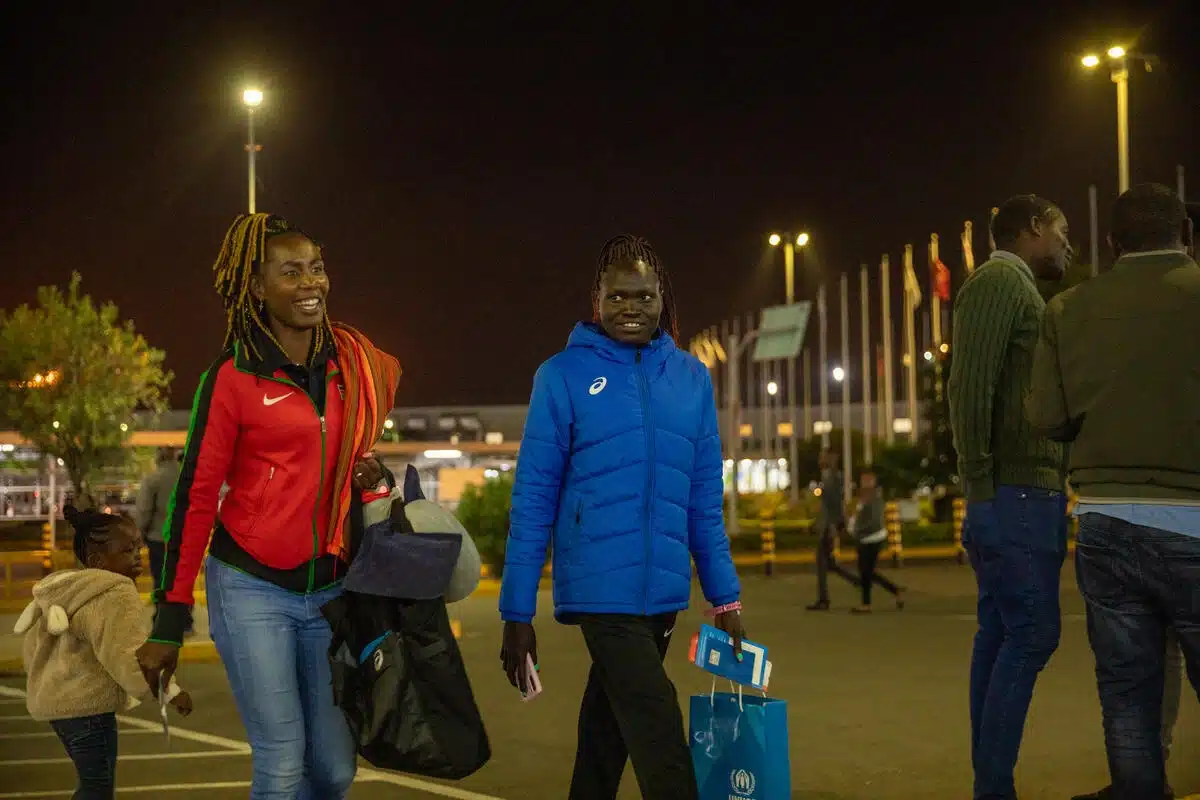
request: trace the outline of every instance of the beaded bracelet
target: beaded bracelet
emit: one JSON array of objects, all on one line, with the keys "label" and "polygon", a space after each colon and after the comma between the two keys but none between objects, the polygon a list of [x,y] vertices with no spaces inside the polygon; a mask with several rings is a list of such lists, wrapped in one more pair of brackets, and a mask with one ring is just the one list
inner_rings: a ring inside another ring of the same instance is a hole
[{"label": "beaded bracelet", "polygon": [[742,605],[740,601],[734,601],[734,602],[720,606],[714,607],[706,612],[706,616],[715,617],[725,613],[734,611],[739,612],[742,610]]}]

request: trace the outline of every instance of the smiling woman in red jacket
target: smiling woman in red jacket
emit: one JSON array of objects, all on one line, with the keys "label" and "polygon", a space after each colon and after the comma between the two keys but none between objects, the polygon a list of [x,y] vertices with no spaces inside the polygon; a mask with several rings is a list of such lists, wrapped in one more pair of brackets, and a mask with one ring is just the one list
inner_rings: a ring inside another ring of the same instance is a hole
[{"label": "smiling woman in red jacket", "polygon": [[[139,651],[139,659],[152,682],[175,669],[197,577],[207,549],[206,582],[211,635],[223,662],[253,751],[252,798],[342,798],[354,777],[356,747],[342,714],[333,702],[327,652],[332,634],[319,609],[339,594],[347,564],[346,523],[353,487],[366,492],[379,484],[384,471],[368,452],[390,410],[400,372],[398,363],[351,328],[329,322],[325,308],[330,283],[319,244],[277,215],[240,215],[229,229],[214,269],[229,320],[224,353],[202,377],[195,399],[183,463],[164,526],[165,559],[155,596],[157,614],[153,636]],[[230,489],[217,510],[222,483]]]}]

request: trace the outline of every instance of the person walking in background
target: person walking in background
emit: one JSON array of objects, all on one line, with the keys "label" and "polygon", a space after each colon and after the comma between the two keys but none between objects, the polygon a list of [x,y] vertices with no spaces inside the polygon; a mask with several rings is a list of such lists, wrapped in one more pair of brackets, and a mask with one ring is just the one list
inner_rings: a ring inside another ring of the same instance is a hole
[{"label": "person walking in background", "polygon": [[1200,269],[1188,254],[1191,230],[1183,202],[1166,185],[1140,184],[1121,195],[1114,205],[1110,241],[1117,259],[1112,269],[1055,297],[1047,308],[1033,366],[1033,382],[1025,407],[1032,426],[1045,434],[1070,445],[1069,476],[1078,494],[1077,581],[1087,604],[1088,632],[1094,655],[1112,786],[1096,796],[1138,800],[1173,796],[1165,776],[1166,746],[1178,705],[1178,691],[1169,691],[1167,655],[1173,630],[1184,655],[1192,685],[1200,693],[1200,404],[1200,292]]},{"label": "person walking in background", "polygon": [[1016,798],[1014,771],[1036,678],[1058,647],[1061,628],[1059,593],[1062,567],[1066,552],[1066,513],[1064,447],[1036,432],[1026,418],[1022,401],[1030,383],[1033,358],[1044,303],[1036,279],[1061,280],[1071,256],[1067,221],[1060,208],[1031,193],[1007,199],[992,219],[991,230],[997,249],[961,286],[954,305],[951,373],[947,384],[950,417],[967,511],[963,540],[978,583],[977,629],[971,662],[970,703],[975,800]]},{"label": "person walking in background", "polygon": [[884,502],[873,471],[868,467],[859,471],[860,483],[856,510],[850,522],[849,527],[856,541],[859,573],[858,579],[862,593],[862,604],[851,609],[853,613],[870,613],[872,609],[871,597],[873,584],[877,584],[896,598],[897,609],[904,609],[903,590],[876,570],[880,553],[887,542],[887,533],[884,517]]},{"label": "person walking in background", "polygon": [[853,585],[858,586],[858,577],[837,563],[834,550],[835,539],[845,528],[845,503],[843,479],[837,454],[829,450],[823,450],[819,458],[821,470],[821,490],[818,517],[813,526],[818,536],[816,563],[818,600],[806,608],[810,611],[827,611],[830,607],[830,598],[828,584],[828,573],[832,571]]},{"label": "person walking in background", "polygon": [[[576,325],[564,350],[541,365],[536,374],[516,471],[499,607],[504,624],[501,658],[510,683],[524,691],[531,687],[528,660],[537,661],[533,619],[548,546],[552,548],[555,615],[560,622],[580,626],[592,663],[578,719],[578,744],[569,799],[615,800],[627,759],[631,760],[642,796],[648,800],[696,799],[698,789],[676,691],[663,666],[678,614],[689,605],[694,564],[715,625],[732,636],[738,659],[742,634],[740,586],[724,527],[721,443],[709,370],[678,346],[672,283],[648,241],[624,235],[604,245],[592,287],[595,322]],[[540,795],[562,796],[544,787]]]},{"label": "person walking in background", "polygon": [[[180,471],[179,461],[180,455],[176,448],[164,447],[156,452],[156,470],[143,479],[137,495],[135,509],[135,520],[147,549],[153,585],[157,586],[161,579],[164,554],[163,529],[171,499]],[[192,621],[189,614],[186,631],[192,630]]]},{"label": "person walking in background", "polygon": [[153,581],[157,585],[162,573],[164,546],[162,533],[170,502],[180,472],[178,451],[174,448],[165,447],[158,450],[156,457],[156,470],[143,479],[136,498],[135,521],[148,550],[150,568]]},{"label": "person walking in background", "polygon": [[[228,230],[213,269],[229,322],[222,354],[200,380],[178,485],[164,532],[165,560],[155,595],[157,610],[153,633],[137,654],[150,679],[174,673],[198,574],[204,564],[211,635],[226,672],[252,750],[252,800],[344,797],[356,772],[356,744],[344,715],[334,702],[328,652],[333,635],[320,607],[340,596],[349,556],[348,518],[354,489],[372,495],[385,473],[368,451],[382,432],[383,417],[392,406],[400,371],[398,362],[350,327],[331,322],[325,309],[330,285],[320,244],[278,215],[238,215]],[[218,511],[218,495],[226,482],[230,488]]]}]

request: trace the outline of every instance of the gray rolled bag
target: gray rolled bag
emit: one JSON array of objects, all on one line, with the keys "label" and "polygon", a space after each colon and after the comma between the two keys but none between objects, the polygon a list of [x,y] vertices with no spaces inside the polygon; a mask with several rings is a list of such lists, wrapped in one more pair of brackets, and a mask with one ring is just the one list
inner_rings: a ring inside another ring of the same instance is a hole
[{"label": "gray rolled bag", "polygon": [[481,560],[477,549],[469,534],[457,517],[440,505],[424,498],[416,469],[408,465],[403,483],[394,487],[390,495],[368,503],[363,507],[364,539],[347,574],[344,586],[347,590],[367,594],[414,599],[443,598],[446,603],[458,602],[469,596],[477,587],[481,577]]}]

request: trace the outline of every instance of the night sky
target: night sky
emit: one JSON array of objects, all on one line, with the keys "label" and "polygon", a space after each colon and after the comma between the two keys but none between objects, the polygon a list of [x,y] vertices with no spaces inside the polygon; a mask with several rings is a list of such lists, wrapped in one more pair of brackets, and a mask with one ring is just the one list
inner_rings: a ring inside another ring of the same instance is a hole
[{"label": "night sky", "polygon": [[[174,369],[173,405],[186,407],[201,371],[218,353],[225,324],[210,272],[225,227],[246,204],[244,85],[256,83],[268,93],[259,118],[259,209],[284,214],[323,242],[332,280],[331,313],[366,332],[404,364],[400,405],[525,402],[536,365],[561,347],[574,321],[588,314],[595,258],[604,239],[618,232],[648,236],[675,278],[683,334],[783,299],[782,259],[764,260],[765,236],[775,228],[810,231],[816,250],[800,294],[811,297],[818,269],[830,278],[889,252],[897,265],[904,243],[914,243],[923,282],[927,236],[942,234],[942,260],[959,274],[961,222],[975,219],[977,256],[985,256],[987,210],[1012,193],[1034,191],[1060,202],[1070,218],[1073,239],[1087,251],[1087,184],[1100,188],[1102,225],[1116,190],[1115,91],[1106,74],[1083,71],[1078,56],[1116,40],[1159,55],[1166,65],[1131,77],[1132,179],[1174,183],[1175,163],[1187,165],[1194,195],[1200,195],[1198,4],[1184,0],[1103,11],[1104,3],[972,3],[973,10],[905,17],[869,4],[788,4],[814,10],[776,12],[767,4],[670,4],[688,14],[620,10],[619,4],[541,4],[444,3],[387,5],[279,3],[273,13],[240,2],[217,14],[192,3],[6,3],[0,13],[3,213],[0,217],[0,307],[33,301],[38,284],[62,282],[77,268],[90,294],[115,301]],[[835,293],[830,351],[837,348]]]}]

